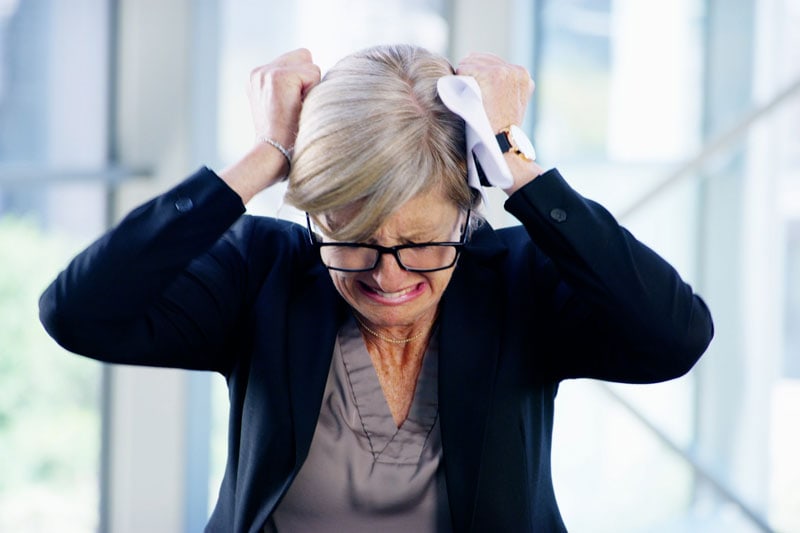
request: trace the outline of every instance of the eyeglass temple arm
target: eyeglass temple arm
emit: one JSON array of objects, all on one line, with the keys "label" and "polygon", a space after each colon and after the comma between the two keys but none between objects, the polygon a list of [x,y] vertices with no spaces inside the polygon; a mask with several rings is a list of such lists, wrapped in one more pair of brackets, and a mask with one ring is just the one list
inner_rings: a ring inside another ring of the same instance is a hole
[{"label": "eyeglass temple arm", "polygon": [[311,227],[310,216],[308,212],[305,212],[305,214],[307,225],[307,234],[309,241],[310,245],[314,245],[317,243],[315,239],[314,238],[313,232]]}]

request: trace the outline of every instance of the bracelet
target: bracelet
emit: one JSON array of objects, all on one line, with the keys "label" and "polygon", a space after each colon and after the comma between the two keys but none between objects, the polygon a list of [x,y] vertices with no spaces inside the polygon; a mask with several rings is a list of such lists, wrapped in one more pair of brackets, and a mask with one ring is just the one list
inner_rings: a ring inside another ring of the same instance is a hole
[{"label": "bracelet", "polygon": [[291,169],[292,148],[287,149],[279,142],[267,137],[259,137],[259,140],[265,143],[269,144],[278,150],[286,159],[288,167],[287,174]]}]

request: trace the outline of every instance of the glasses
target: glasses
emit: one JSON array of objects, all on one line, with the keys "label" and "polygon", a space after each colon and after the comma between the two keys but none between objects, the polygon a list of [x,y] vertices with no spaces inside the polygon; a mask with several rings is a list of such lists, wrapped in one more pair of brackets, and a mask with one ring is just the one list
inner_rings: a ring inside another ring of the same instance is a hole
[{"label": "glasses", "polygon": [[306,212],[307,228],[311,242],[319,248],[321,258],[327,269],[348,272],[365,272],[376,268],[382,255],[387,254],[393,255],[399,266],[409,272],[430,272],[447,269],[454,266],[466,241],[471,211],[469,210],[458,242],[438,242],[416,243],[387,247],[371,244],[347,242],[322,242],[318,235],[312,230],[310,216]]}]

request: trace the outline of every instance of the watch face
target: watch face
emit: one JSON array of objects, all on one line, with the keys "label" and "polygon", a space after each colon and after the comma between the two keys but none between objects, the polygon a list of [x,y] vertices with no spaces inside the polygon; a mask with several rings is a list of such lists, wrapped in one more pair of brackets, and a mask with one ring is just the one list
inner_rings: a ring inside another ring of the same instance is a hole
[{"label": "watch face", "polygon": [[536,155],[535,150],[533,145],[522,129],[515,125],[509,127],[509,136],[511,139],[513,144],[521,155],[525,158],[531,161],[535,161]]}]

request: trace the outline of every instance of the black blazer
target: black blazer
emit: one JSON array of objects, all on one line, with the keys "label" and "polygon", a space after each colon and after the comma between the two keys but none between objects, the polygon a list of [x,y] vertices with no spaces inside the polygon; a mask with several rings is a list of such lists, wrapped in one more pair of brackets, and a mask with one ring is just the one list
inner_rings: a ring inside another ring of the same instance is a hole
[{"label": "black blazer", "polygon": [[[705,350],[714,332],[706,305],[666,262],[620,227],[606,210],[574,192],[554,169],[512,195],[505,207],[525,225],[496,231],[486,224],[472,235],[442,299],[439,322],[439,403],[444,465],[453,526],[456,531],[564,531],[551,483],[550,454],[554,398],[561,379],[583,377],[633,383],[664,381],[686,373]],[[206,531],[257,533],[284,494],[306,457],[314,431],[337,332],[348,311],[301,225],[268,218],[244,216],[241,200],[211,170],[203,169],[176,187],[139,208],[74,259],[40,298],[40,317],[47,330],[66,349],[107,362],[220,371],[228,381],[231,405],[227,466],[218,501]]]}]

